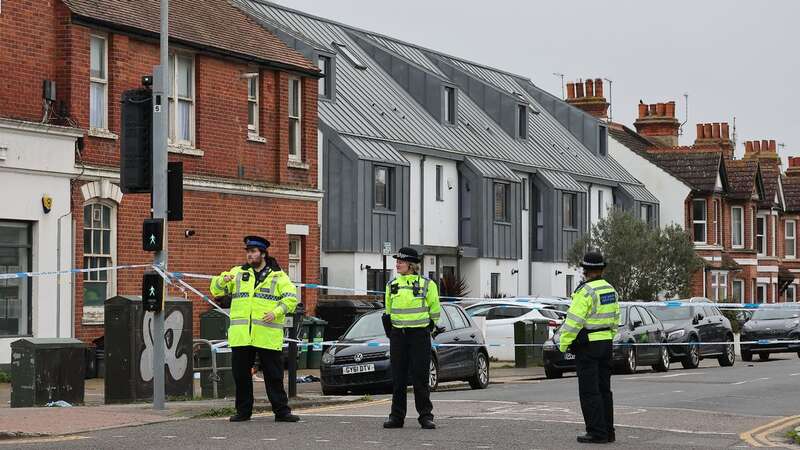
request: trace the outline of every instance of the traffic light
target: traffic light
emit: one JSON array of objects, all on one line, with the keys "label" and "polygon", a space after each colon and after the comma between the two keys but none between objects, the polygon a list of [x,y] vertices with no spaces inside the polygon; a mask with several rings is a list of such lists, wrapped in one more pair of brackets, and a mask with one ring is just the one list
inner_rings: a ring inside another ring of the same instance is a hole
[{"label": "traffic light", "polygon": [[154,218],[152,219],[147,219],[143,222],[142,235],[142,245],[143,250],[148,251],[157,252],[163,249],[164,220],[160,218]]},{"label": "traffic light", "polygon": [[153,119],[152,90],[142,88],[125,91],[122,96],[120,148],[120,180],[122,193],[146,193],[152,191]]},{"label": "traffic light", "polygon": [[161,275],[154,271],[146,271],[143,276],[142,291],[142,297],[143,307],[145,311],[159,312],[163,309],[164,291],[164,280]]}]

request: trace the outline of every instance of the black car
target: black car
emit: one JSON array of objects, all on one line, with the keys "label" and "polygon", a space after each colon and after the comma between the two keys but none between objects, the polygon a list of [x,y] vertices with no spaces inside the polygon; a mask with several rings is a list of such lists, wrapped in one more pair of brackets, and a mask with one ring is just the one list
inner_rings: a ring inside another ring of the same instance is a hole
[{"label": "black car", "polygon": [[662,321],[667,335],[667,341],[671,344],[685,344],[668,346],[671,362],[680,361],[684,368],[691,369],[698,367],[700,360],[705,358],[716,357],[721,366],[732,366],[735,361],[735,348],[733,342],[733,333],[730,321],[720,311],[715,305],[705,302],[690,302],[679,306],[647,305],[647,309]]},{"label": "black car", "polygon": [[[391,390],[392,382],[389,341],[382,326],[381,310],[363,315],[357,319],[340,339],[340,345],[333,345],[323,355],[321,367],[321,381],[323,393],[327,395],[344,394],[348,392],[387,392]],[[429,385],[434,391],[441,381],[467,380],[473,389],[483,389],[489,386],[489,358],[482,333],[458,305],[443,304],[439,324],[444,329],[432,342],[436,344],[468,344],[464,346],[442,346],[432,345]]]},{"label": "black car", "polygon": [[796,352],[800,358],[800,344],[784,342],[800,340],[800,312],[795,305],[791,309],[787,307],[763,307],[756,310],[750,320],[743,325],[741,336],[741,342],[757,342],[750,344],[741,344],[741,356],[744,361],[752,361],[752,354],[758,354],[761,360],[767,360],[772,353]]},{"label": "black car", "polygon": [[[613,357],[614,367],[625,373],[634,373],[638,365],[650,364],[655,371],[665,372],[669,370],[670,361],[666,345],[630,345],[637,344],[666,343],[666,336],[663,326],[660,321],[641,306],[621,304],[620,309],[620,324],[614,340]],[[546,342],[543,349],[545,374],[547,378],[560,378],[564,372],[575,371],[575,355],[569,352],[565,353],[560,352],[558,346],[560,331],[551,339]]]}]

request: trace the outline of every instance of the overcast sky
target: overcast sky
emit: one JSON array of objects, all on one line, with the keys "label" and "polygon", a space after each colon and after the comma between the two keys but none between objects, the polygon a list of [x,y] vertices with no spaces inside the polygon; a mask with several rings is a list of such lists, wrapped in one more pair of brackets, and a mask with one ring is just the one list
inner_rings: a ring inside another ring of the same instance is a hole
[{"label": "overcast sky", "polygon": [[713,1],[677,0],[666,2],[636,1],[556,1],[392,0],[282,0],[278,3],[528,77],[540,87],[560,97],[561,81],[553,72],[564,73],[567,81],[596,76],[612,80],[612,119],[632,127],[640,98],[647,104],[675,100],[680,121],[685,121],[684,92],[689,94],[689,118],[679,142],[688,146],[694,141],[696,122],[736,122],[738,156],[742,154],[745,140],[774,139],[786,146],[779,150],[785,162],[786,155],[800,156],[800,0],[746,1],[722,0]]}]

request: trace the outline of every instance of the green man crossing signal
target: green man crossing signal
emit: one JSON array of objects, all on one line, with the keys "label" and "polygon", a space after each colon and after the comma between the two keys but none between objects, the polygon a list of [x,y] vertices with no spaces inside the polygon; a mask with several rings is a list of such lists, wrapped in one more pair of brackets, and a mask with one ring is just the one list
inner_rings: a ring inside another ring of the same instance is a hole
[{"label": "green man crossing signal", "polygon": [[149,311],[158,312],[162,310],[164,297],[164,280],[161,275],[154,271],[148,271],[144,273],[142,287],[142,299],[144,310]]},{"label": "green man crossing signal", "polygon": [[143,250],[148,251],[157,252],[162,250],[163,244],[164,220],[160,218],[156,219],[148,219],[144,221],[142,233],[142,245]]}]

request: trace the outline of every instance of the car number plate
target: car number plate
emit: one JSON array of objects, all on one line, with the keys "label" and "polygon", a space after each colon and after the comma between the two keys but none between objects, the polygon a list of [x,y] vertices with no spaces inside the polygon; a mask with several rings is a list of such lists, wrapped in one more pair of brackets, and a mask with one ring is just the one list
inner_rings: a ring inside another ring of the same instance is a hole
[{"label": "car number plate", "polygon": [[365,364],[361,365],[357,365],[347,366],[343,367],[343,374],[354,374],[361,373],[374,372],[375,370],[374,364]]},{"label": "car number plate", "polygon": [[575,359],[575,355],[571,353],[565,353],[564,355],[564,359],[567,360],[573,360]]}]

